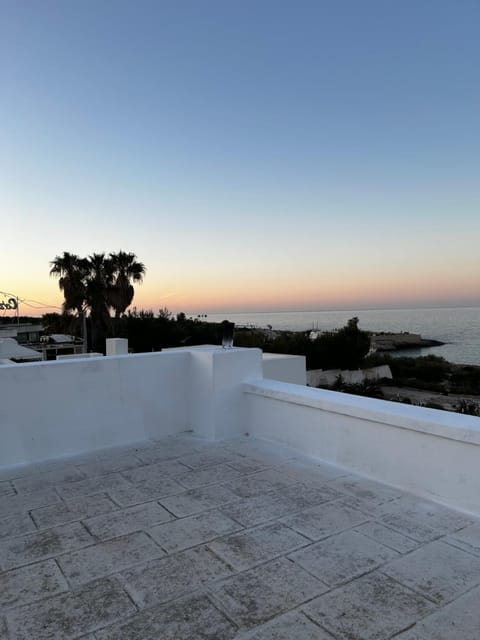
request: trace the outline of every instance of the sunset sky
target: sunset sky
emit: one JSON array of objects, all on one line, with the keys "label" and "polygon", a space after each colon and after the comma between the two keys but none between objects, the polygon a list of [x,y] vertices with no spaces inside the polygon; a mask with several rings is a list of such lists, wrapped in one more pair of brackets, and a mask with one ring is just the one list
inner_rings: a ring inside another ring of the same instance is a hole
[{"label": "sunset sky", "polygon": [[17,295],[38,308],[21,305],[21,314],[44,313],[62,305],[57,281],[49,277],[49,261],[64,251],[85,255],[95,252],[133,251],[148,268],[144,284],[136,289],[136,307],[197,313],[219,311],[284,310],[480,304],[480,3],[476,0],[183,0],[81,0],[2,0],[0,24],[0,291]]}]

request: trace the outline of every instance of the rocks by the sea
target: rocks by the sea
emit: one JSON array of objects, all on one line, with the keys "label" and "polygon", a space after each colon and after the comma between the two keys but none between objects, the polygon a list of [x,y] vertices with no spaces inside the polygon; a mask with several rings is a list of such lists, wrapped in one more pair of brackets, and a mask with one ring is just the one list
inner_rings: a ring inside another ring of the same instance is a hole
[{"label": "rocks by the sea", "polygon": [[380,352],[414,348],[440,346],[444,344],[443,342],[436,340],[422,338],[420,334],[416,334],[405,332],[403,333],[377,333],[371,334],[371,349]]}]

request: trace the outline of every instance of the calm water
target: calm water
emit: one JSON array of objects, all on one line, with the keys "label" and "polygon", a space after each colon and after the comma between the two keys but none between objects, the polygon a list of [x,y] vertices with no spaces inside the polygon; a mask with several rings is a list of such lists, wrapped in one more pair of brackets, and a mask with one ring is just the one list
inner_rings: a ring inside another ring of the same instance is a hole
[{"label": "calm water", "polygon": [[448,343],[440,347],[402,351],[403,355],[422,355],[433,354],[441,356],[452,362],[480,365],[480,307],[463,308],[371,310],[283,312],[227,314],[208,314],[208,320],[212,322],[220,322],[225,319],[232,321],[239,325],[253,325],[257,327],[272,325],[273,329],[284,330],[304,330],[314,328],[321,330],[331,330],[345,325],[349,318],[358,316],[361,328],[365,330],[420,333],[424,338],[436,339]]}]

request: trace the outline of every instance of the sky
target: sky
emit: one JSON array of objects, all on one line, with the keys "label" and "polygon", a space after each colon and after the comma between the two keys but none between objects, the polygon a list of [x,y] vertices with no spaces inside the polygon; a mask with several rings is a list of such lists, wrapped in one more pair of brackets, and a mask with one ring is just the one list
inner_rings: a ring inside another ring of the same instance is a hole
[{"label": "sky", "polygon": [[148,269],[143,285],[136,287],[134,303],[138,308],[193,313],[233,311],[304,310],[473,305],[480,305],[480,37],[480,3],[476,0],[140,0],[41,0],[0,0],[0,290],[22,298],[21,314],[55,311],[63,300],[57,281],[49,276],[49,261],[66,251],[84,256],[97,252],[133,251]]}]

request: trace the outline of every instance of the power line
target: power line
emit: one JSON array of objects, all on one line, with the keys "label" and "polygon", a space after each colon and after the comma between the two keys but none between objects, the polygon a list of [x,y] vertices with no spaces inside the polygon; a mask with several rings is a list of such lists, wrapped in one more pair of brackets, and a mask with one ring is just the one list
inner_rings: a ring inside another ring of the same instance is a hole
[{"label": "power line", "polygon": [[[13,297],[19,303],[21,303],[31,308],[38,309],[43,309],[50,308],[62,310],[61,306],[49,304],[36,300],[23,298],[17,295],[10,292],[0,291],[0,295],[9,296]],[[35,304],[29,304],[33,302]]]}]

